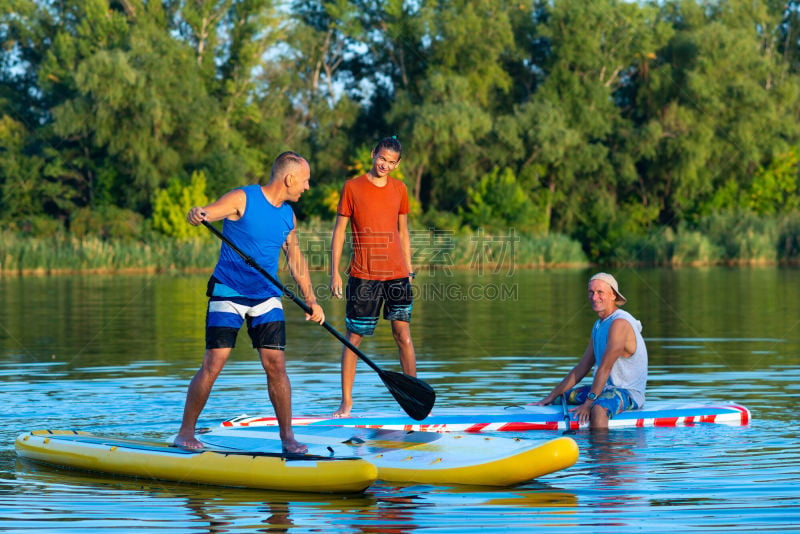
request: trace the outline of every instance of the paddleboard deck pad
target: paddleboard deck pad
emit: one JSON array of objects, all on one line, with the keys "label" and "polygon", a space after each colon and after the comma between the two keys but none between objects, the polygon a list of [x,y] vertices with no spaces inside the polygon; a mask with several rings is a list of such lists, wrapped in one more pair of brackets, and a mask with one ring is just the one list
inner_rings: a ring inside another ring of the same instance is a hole
[{"label": "paddleboard deck pad", "polygon": [[[308,446],[310,452],[357,456],[377,466],[379,479],[392,482],[411,482],[444,485],[457,484],[492,486],[514,486],[574,465],[578,458],[578,445],[569,437],[542,440],[399,430],[319,426],[319,427],[294,427],[295,439]],[[278,428],[273,426],[221,427],[197,431],[196,438],[203,444],[213,449],[246,452],[268,449],[278,437]]]},{"label": "paddleboard deck pad", "polygon": [[[339,418],[307,416],[293,418],[293,426],[330,426],[444,432],[499,432],[503,431],[520,432],[538,430],[576,430],[588,427],[587,423],[582,425],[571,416],[568,422],[561,407],[556,405],[544,406],[525,405],[502,408],[492,407],[488,408],[436,409],[434,414],[421,421],[397,414],[365,414],[359,417]],[[647,403],[643,409],[627,411],[616,415],[609,421],[609,428],[638,427],[660,427],[693,426],[703,424],[748,425],[751,419],[750,411],[744,406],[732,403],[708,404],[653,401]],[[225,421],[221,425],[228,427],[272,426],[277,424],[275,417],[242,415]]]},{"label": "paddleboard deck pad", "polygon": [[37,430],[18,435],[15,445],[18,456],[35,461],[52,465],[95,472],[177,482],[288,491],[331,493],[361,493],[377,479],[377,469],[373,464],[354,456],[338,457],[328,451],[323,455],[282,455],[280,440],[261,451],[242,452],[226,450],[216,450],[212,447],[196,450],[181,448],[168,443],[143,440],[100,436],[85,432],[68,430]]}]

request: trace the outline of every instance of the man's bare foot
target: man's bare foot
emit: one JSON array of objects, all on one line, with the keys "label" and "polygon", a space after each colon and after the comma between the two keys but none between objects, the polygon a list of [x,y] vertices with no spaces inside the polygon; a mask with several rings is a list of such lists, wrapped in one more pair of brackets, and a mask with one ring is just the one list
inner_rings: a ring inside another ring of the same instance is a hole
[{"label": "man's bare foot", "polygon": [[341,404],[339,408],[333,413],[333,418],[346,418],[350,417],[351,406],[343,404]]},{"label": "man's bare foot", "polygon": [[184,436],[178,435],[173,442],[174,445],[180,447],[190,449],[202,449],[203,447],[202,443],[197,440],[193,435],[188,437]]},{"label": "man's bare foot", "polygon": [[308,452],[308,447],[292,438],[288,439],[282,439],[282,447],[283,453],[294,454],[304,454]]}]

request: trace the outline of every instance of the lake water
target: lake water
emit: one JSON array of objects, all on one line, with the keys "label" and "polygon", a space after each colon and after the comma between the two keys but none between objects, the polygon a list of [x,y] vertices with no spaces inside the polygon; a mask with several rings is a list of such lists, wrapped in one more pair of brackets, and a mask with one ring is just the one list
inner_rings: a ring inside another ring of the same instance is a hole
[{"label": "lake water", "polygon": [[[577,465],[514,488],[449,487],[377,483],[361,495],[318,495],[207,487],[111,477],[55,469],[16,459],[13,442],[18,433],[38,428],[67,429],[162,439],[177,431],[188,382],[197,369],[203,352],[204,276],[84,276],[0,278],[0,532],[168,532],[476,532],[481,531],[626,532],[791,531],[800,529],[800,416],[800,269],[772,267],[614,271],[628,300],[627,309],[643,322],[650,360],[649,400],[735,401],[750,408],[754,419],[749,426],[619,429],[604,434],[581,431],[574,436],[581,450]],[[547,271],[424,273],[419,276],[412,329],[421,377],[435,387],[439,407],[506,406],[540,399],[561,379],[585,348],[594,315],[586,301],[587,270]],[[324,328],[304,322],[300,310],[286,299],[289,344],[287,354],[296,415],[330,413],[338,406],[340,345]],[[199,424],[208,427],[237,414],[270,414],[263,373],[245,335],[217,383]],[[361,363],[356,381],[354,414],[397,409],[395,403],[374,372]],[[381,321],[377,334],[361,346],[384,369],[399,370],[389,325]],[[322,299],[331,323],[343,330],[343,304]],[[541,431],[532,437],[557,437],[560,433]],[[325,280],[315,273],[322,297]]]}]

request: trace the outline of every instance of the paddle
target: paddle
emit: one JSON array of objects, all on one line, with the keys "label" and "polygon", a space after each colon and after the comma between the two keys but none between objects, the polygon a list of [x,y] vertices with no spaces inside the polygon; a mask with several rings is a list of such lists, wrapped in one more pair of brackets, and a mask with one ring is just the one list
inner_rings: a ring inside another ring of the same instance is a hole
[{"label": "paddle", "polygon": [[561,395],[562,410],[563,416],[565,423],[566,429],[562,434],[575,434],[575,431],[571,429],[571,419],[567,405],[566,394]]},{"label": "paddle", "polygon": [[[374,363],[353,344],[326,321],[323,321],[322,326],[367,364],[377,373],[397,402],[409,416],[416,420],[424,420],[432,410],[435,400],[435,392],[432,387],[420,379],[401,373],[383,370]],[[311,315],[312,309],[305,302],[282,284],[279,280],[256,263],[254,259],[248,256],[212,225],[207,221],[201,221],[205,226],[233,250],[242,257],[246,264],[253,268],[265,277],[276,286],[291,300],[307,313]]]}]

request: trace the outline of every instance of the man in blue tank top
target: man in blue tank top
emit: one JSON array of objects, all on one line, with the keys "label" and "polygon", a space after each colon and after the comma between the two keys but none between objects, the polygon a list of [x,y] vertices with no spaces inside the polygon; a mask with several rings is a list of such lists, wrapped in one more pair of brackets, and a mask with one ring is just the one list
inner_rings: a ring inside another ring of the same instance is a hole
[{"label": "man in blue tank top", "polygon": [[[268,393],[278,421],[284,453],[306,453],[308,448],[295,440],[291,425],[291,388],[285,365],[285,325],[280,290],[223,242],[217,264],[208,285],[208,307],[206,317],[206,350],[201,367],[189,384],[182,423],[174,443],[185,448],[201,448],[202,444],[195,438],[195,426],[215,382],[234,347],[238,331],[245,322],[254,348],[258,351],[268,382]],[[290,271],[312,313],[305,318],[321,324],[325,319],[324,311],[316,301],[305,259],[300,249],[295,229],[296,221],[292,208],[287,202],[296,202],[309,187],[310,171],[308,162],[295,152],[283,152],[273,163],[269,183],[264,186],[255,184],[232,190],[207,206],[191,208],[186,219],[192,225],[223,220],[223,235],[265,270],[277,278],[280,250],[285,253]]]},{"label": "man in blue tank top", "polygon": [[[626,303],[625,297],[621,294],[616,279],[608,273],[598,273],[590,278],[588,297],[593,310],[598,314],[598,319],[594,324],[588,345],[580,361],[546,397],[533,405],[550,405],[562,395],[566,396],[567,403],[578,406],[570,410],[581,424],[589,423],[591,428],[607,428],[609,419],[622,411],[640,408],[644,406],[648,361],[647,350],[641,334],[642,326],[631,314],[618,308]],[[595,367],[592,385],[579,387],[574,387]]]}]

